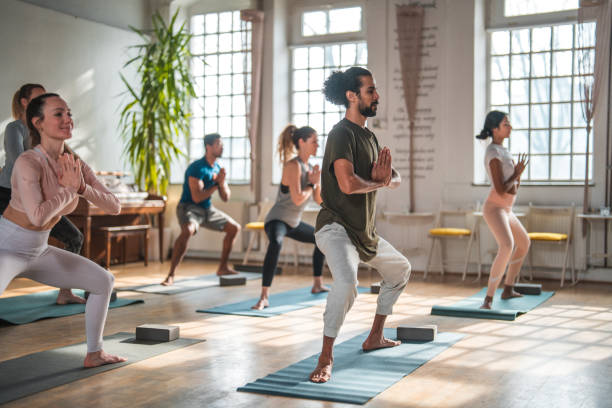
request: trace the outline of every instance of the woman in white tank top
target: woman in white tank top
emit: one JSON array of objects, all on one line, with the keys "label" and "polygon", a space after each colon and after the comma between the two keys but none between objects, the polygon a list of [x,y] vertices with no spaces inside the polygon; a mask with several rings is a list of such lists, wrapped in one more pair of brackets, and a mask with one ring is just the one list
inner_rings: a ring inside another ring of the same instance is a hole
[{"label": "woman in white tank top", "polygon": [[493,235],[498,245],[498,251],[491,267],[488,284],[487,294],[481,307],[483,309],[491,309],[494,296],[506,268],[509,265],[501,298],[506,299],[522,296],[512,289],[529,248],[530,242],[526,231],[512,210],[520,183],[520,177],[527,164],[527,155],[519,155],[518,163],[514,163],[511,155],[503,145],[504,139],[509,138],[512,128],[505,113],[498,111],[491,111],[487,115],[483,129],[476,137],[481,140],[492,139],[486,150],[484,163],[491,185],[491,189],[483,207],[483,216]]}]

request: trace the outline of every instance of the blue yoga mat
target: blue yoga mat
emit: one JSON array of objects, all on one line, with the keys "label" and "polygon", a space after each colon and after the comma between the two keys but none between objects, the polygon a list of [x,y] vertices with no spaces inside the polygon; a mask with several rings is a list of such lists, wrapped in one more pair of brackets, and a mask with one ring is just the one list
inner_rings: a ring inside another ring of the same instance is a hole
[{"label": "blue yoga mat", "polygon": [[[35,321],[46,318],[60,317],[83,313],[85,312],[85,304],[77,304],[59,305],[55,303],[59,290],[50,290],[26,295],[4,298],[0,298],[0,320],[16,325],[29,323]],[[133,299],[117,298],[117,300],[109,304],[109,308],[115,308],[145,302],[141,299]],[[74,294],[84,297],[84,291],[80,290],[73,290]]]},{"label": "blue yoga mat", "polygon": [[[240,391],[321,400],[359,404],[364,404],[383,391],[460,340],[465,335],[456,333],[439,333],[435,341],[422,343],[403,343],[399,346],[365,353],[361,349],[361,345],[368,335],[368,331],[334,347],[334,364],[331,381],[321,384],[316,384],[309,381],[309,375],[316,366],[319,354],[316,354],[299,362],[239,388]],[[396,329],[385,329],[385,337],[396,338]]]},{"label": "blue yoga mat", "polygon": [[458,317],[505,320],[515,320],[517,316],[526,313],[547,300],[555,293],[553,292],[543,292],[539,295],[523,295],[523,297],[504,300],[500,297],[503,289],[498,289],[495,294],[492,305],[493,308],[489,310],[479,309],[486,295],[487,287],[470,297],[462,300],[452,305],[446,306],[433,305],[431,312],[432,315],[438,315]]},{"label": "blue yoga mat", "polygon": [[[208,275],[203,275],[195,277],[176,280],[172,286],[166,286],[159,284],[150,284],[138,286],[125,287],[117,288],[118,291],[134,291],[138,292],[160,294],[169,295],[191,291],[210,287],[219,286],[219,277],[215,274]],[[261,279],[262,275],[261,273],[240,272],[238,276],[243,276],[248,280]]]},{"label": "blue yoga mat", "polygon": [[[254,298],[244,301],[196,311],[203,313],[230,314],[246,316],[265,317],[270,317],[305,308],[320,304],[326,301],[328,291],[315,294],[310,293],[311,287],[306,287],[298,289],[292,290],[270,295],[269,301],[271,306],[262,310],[254,310],[250,307],[256,304],[259,298]],[[364,293],[369,292],[369,288],[358,287],[358,293]]]}]

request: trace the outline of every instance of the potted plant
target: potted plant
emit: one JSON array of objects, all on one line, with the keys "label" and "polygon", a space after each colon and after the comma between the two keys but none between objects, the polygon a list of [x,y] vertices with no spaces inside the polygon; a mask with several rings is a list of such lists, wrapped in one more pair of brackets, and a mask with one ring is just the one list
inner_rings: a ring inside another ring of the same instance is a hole
[{"label": "potted plant", "polygon": [[124,152],[134,172],[134,182],[141,188],[150,193],[166,194],[170,176],[170,163],[176,158],[184,154],[180,149],[177,142],[188,133],[190,114],[188,108],[190,98],[195,96],[192,76],[189,71],[189,63],[192,57],[189,47],[191,36],[187,31],[184,23],[176,30],[177,11],[172,17],[167,25],[157,11],[152,17],[153,28],[150,33],[131,27],[145,42],[134,47],[139,54],[128,61],[124,66],[137,65],[137,75],[139,79],[136,84],[130,84],[121,73],[121,78],[127,88],[129,99],[121,111],[120,130],[125,142]]}]

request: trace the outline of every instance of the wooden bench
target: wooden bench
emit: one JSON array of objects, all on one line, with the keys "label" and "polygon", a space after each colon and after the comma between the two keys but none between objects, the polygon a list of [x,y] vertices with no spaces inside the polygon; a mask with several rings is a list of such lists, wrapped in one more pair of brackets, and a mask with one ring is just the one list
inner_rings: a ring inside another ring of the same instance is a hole
[{"label": "wooden bench", "polygon": [[[148,266],[148,245],[151,226],[147,224],[143,225],[110,226],[99,227],[99,230],[103,232],[105,236],[106,248],[105,265],[107,269],[110,267],[111,249],[111,241],[113,237],[125,237],[132,235],[141,235],[144,239],[144,265]],[[125,263],[126,255],[126,241],[125,238],[123,239],[122,258],[122,262]]]}]

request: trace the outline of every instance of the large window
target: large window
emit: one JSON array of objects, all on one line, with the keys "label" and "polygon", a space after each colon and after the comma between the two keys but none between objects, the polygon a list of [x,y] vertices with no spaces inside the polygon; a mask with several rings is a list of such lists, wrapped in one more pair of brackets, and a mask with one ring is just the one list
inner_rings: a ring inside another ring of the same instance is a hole
[{"label": "large window", "polygon": [[[309,10],[298,13],[301,26],[300,35],[302,39],[316,37],[317,43],[313,44],[309,40],[307,45],[293,46],[291,60],[291,121],[298,127],[307,125],[312,127],[319,133],[319,151],[311,163],[321,164],[327,135],[332,128],[344,115],[344,107],[331,104],[325,100],[322,91],[324,81],[335,70],[344,70],[352,66],[367,66],[367,45],[363,38],[362,8],[359,6],[320,10]],[[347,39],[346,34],[353,36],[352,39]]]},{"label": "large window", "polygon": [[[584,181],[585,176],[586,160],[589,160],[589,178],[592,178],[592,131],[587,152],[586,126],[581,105],[584,98],[581,86],[585,81],[592,81],[592,63],[584,64],[580,61],[594,58],[594,37],[595,23],[588,23],[582,26],[575,23],[493,31],[489,37],[489,110],[495,109],[508,112],[513,131],[506,143],[512,154],[527,153],[531,160],[521,180],[534,183],[567,184]],[[585,66],[590,67],[589,72],[584,70]]]},{"label": "large window", "polygon": [[194,56],[192,63],[192,72],[196,82],[196,97],[192,101],[191,108],[193,116],[188,150],[190,161],[201,158],[205,152],[203,139],[206,134],[219,132],[224,143],[224,152],[219,164],[227,170],[230,183],[248,183],[250,179],[250,145],[247,132],[247,108],[250,102],[251,88],[251,22],[240,21],[240,11],[233,11],[192,16],[190,29],[194,36],[191,45],[191,51]]}]

